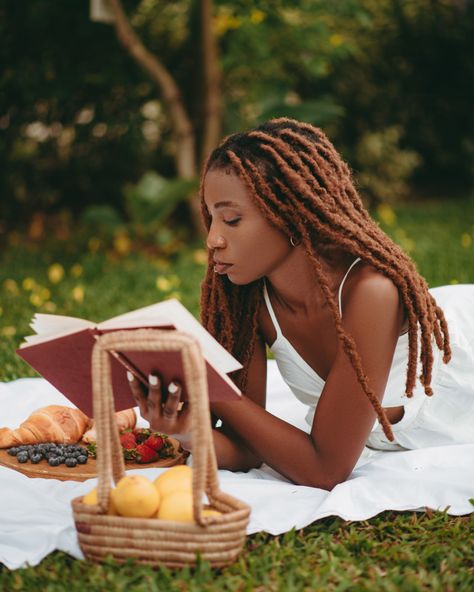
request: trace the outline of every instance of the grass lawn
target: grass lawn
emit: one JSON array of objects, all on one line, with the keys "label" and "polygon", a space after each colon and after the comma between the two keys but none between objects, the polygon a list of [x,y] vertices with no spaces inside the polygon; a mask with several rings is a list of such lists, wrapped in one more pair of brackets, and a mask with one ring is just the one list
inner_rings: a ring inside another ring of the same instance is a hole
[{"label": "grass lawn", "polygon": [[[164,568],[154,570],[130,564],[119,566],[113,563],[98,565],[77,561],[58,551],[45,558],[39,566],[11,572],[0,565],[0,591],[27,590],[111,591],[258,590],[328,590],[401,590],[405,592],[422,590],[469,591],[474,589],[473,545],[474,541],[474,516],[450,517],[444,512],[385,512],[370,520],[354,523],[330,516],[306,528],[277,537],[259,534],[248,537],[244,552],[235,564],[223,570],[212,570],[205,562],[193,570],[170,571]],[[200,246],[182,247],[167,257],[134,252],[123,239],[107,244],[98,240],[50,241],[42,244],[26,243],[13,236],[0,257],[0,380],[6,381],[35,374],[13,351],[29,331],[28,324],[35,311],[78,316],[98,321],[175,295],[194,313],[198,315],[199,287],[203,274],[205,256]],[[460,202],[402,205],[393,210],[381,208],[378,213],[382,225],[412,256],[431,286],[449,283],[474,283],[474,200]]]}]

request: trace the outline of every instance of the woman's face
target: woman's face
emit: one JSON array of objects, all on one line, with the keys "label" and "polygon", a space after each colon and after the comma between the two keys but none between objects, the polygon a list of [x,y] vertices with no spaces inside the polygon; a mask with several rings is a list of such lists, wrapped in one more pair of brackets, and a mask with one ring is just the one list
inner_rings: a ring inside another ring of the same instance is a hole
[{"label": "woman's face", "polygon": [[204,200],[211,218],[211,224],[207,239],[207,246],[214,251],[215,269],[217,273],[227,275],[231,282],[238,285],[244,285],[271,274],[279,267],[293,250],[285,234],[270,224],[252,200],[245,184],[236,174],[222,170],[211,170],[206,175],[204,182]]}]

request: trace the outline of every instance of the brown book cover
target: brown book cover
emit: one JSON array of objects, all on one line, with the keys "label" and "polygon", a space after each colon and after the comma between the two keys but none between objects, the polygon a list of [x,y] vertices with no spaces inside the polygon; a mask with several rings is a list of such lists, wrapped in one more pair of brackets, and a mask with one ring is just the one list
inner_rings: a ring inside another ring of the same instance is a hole
[{"label": "brown book cover", "polygon": [[[107,328],[88,327],[57,336],[51,335],[38,342],[25,343],[15,352],[21,357],[81,410],[92,418],[93,412],[91,354],[97,335],[116,329],[126,330],[141,328],[151,328],[141,324],[135,327],[129,325],[125,327]],[[181,354],[176,352],[121,351],[112,356],[112,384],[116,411],[136,406],[126,374],[129,369],[142,383],[147,384],[147,376],[157,373],[165,385],[174,380],[180,382],[183,388],[183,401],[187,398]],[[209,399],[215,401],[240,400],[240,391],[227,375],[213,366],[205,354],[208,381]],[[161,325],[155,328],[174,330],[173,325]]]}]

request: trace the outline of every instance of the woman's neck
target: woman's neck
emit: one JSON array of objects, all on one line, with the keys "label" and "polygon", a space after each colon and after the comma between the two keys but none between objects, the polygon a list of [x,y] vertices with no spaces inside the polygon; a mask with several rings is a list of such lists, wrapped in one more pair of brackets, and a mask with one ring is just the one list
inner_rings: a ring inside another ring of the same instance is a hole
[{"label": "woman's neck", "polygon": [[[270,289],[275,299],[284,307],[294,312],[300,311],[307,313],[313,310],[315,306],[326,306],[326,300],[314,272],[314,268],[307,254],[302,246],[294,247],[294,249],[284,262],[266,278],[266,283],[270,285]],[[332,250],[331,255],[319,256],[322,269],[326,277],[331,291],[336,293],[344,275],[350,265],[354,261],[355,256],[346,252]]]}]

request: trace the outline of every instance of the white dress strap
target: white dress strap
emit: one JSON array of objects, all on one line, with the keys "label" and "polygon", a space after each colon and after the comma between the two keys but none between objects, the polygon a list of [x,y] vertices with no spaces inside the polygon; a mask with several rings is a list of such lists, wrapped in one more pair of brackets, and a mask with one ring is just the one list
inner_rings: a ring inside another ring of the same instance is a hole
[{"label": "white dress strap", "polygon": [[344,276],[339,287],[338,298],[340,316],[341,316],[342,319],[342,289],[345,282],[351,270],[361,259],[362,258],[358,257],[352,263],[349,267]]},{"label": "white dress strap", "polygon": [[279,325],[275,314],[269,297],[265,279],[264,281],[264,288],[263,292],[265,301],[267,308],[275,329],[277,337],[277,339],[282,336],[282,332]]}]

